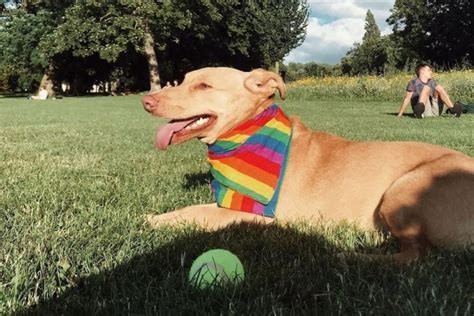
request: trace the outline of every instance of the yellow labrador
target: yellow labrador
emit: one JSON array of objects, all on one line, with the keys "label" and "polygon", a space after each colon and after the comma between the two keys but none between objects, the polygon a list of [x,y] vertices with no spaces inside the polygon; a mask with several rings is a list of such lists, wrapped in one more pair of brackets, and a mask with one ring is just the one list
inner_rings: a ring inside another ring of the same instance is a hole
[{"label": "yellow labrador", "polygon": [[[472,245],[474,241],[474,159],[456,151],[429,144],[413,142],[354,142],[326,133],[309,131],[297,118],[291,118],[291,147],[284,172],[274,217],[268,217],[221,207],[216,204],[192,206],[161,215],[148,215],[147,219],[152,227],[185,222],[194,222],[209,229],[221,228],[235,222],[256,222],[265,224],[277,220],[283,222],[297,221],[346,220],[368,228],[384,228],[400,241],[401,250],[394,258],[401,262],[408,261],[424,254],[432,247],[450,247]],[[142,100],[145,110],[155,116],[171,119],[171,123],[161,127],[157,135],[156,146],[161,149],[196,138],[210,146],[223,135],[263,112],[273,104],[276,89],[285,99],[285,86],[280,76],[272,72],[259,69],[249,72],[228,68],[204,68],[187,74],[182,84],[147,95]]]}]

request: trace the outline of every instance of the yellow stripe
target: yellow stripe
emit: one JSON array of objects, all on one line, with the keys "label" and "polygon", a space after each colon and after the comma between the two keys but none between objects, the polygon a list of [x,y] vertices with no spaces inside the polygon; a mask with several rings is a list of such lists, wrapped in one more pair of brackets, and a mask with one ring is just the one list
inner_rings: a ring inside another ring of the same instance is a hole
[{"label": "yellow stripe", "polygon": [[290,127],[279,121],[273,118],[273,119],[269,121],[266,125],[266,126],[270,127],[275,128],[284,133],[289,134],[291,130]]},{"label": "yellow stripe", "polygon": [[228,208],[230,208],[232,201],[232,197],[233,199],[234,192],[233,190],[227,189],[227,191],[224,196],[222,203],[222,206]]},{"label": "yellow stripe", "polygon": [[228,141],[237,143],[241,143],[243,142],[250,137],[250,135],[244,134],[238,134],[225,138],[219,139],[219,141]]},{"label": "yellow stripe", "polygon": [[273,192],[273,188],[268,185],[257,180],[251,177],[246,175],[231,167],[224,164],[217,160],[213,160],[209,159],[209,161],[216,170],[232,181],[240,184],[246,187],[250,190],[255,192],[260,195],[268,199],[272,197]]}]

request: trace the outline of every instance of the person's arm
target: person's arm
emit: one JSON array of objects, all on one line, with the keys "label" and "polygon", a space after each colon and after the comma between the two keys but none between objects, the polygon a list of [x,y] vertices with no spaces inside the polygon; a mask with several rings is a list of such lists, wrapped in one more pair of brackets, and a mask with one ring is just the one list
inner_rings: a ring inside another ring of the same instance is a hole
[{"label": "person's arm", "polygon": [[400,106],[399,112],[397,116],[400,117],[402,116],[406,109],[406,108],[410,102],[411,98],[413,94],[413,92],[409,91],[407,91],[405,96],[403,100],[401,105]]}]

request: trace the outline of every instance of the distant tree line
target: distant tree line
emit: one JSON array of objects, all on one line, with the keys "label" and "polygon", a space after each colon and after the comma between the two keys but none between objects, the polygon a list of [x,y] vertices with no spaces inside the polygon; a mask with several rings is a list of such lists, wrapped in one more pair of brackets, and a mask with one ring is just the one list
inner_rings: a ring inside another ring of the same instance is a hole
[{"label": "distant tree line", "polygon": [[[134,91],[155,90],[168,81],[179,80],[187,71],[205,66],[231,66],[246,70],[259,67],[269,68],[303,42],[305,36],[309,9],[306,0],[270,0],[254,1],[232,0],[124,0],[98,1],[67,0],[0,0],[0,91],[35,91],[40,85],[59,92],[61,83],[66,83],[70,94],[85,94],[94,85],[109,84],[108,88],[118,91]],[[291,63],[280,68],[288,81],[310,76],[322,76],[374,74],[378,75],[412,69],[419,62],[429,62],[442,69],[471,67],[474,63],[474,42],[471,38],[474,18],[474,0],[396,0],[387,22],[393,27],[393,34],[382,36],[372,13],[368,10],[365,21],[365,33],[361,42],[354,45],[337,65]]]},{"label": "distant tree line", "polygon": [[117,90],[155,90],[168,81],[179,79],[189,70],[205,66],[231,66],[246,70],[259,67],[267,67],[282,59],[291,50],[301,44],[305,36],[309,9],[306,0],[287,0],[283,1],[267,0],[258,1],[220,0],[140,0],[92,1],[70,0],[59,1],[49,0],[0,0],[0,91],[33,91],[41,85],[51,91],[58,91],[61,83],[67,83],[72,94],[85,94],[94,84],[111,83]]},{"label": "distant tree line", "polygon": [[425,61],[442,70],[470,68],[474,66],[474,42],[472,38],[472,31],[474,27],[474,0],[459,0],[455,1],[441,0],[396,0],[390,16],[387,21],[393,28],[393,33],[382,36],[374,16],[370,10],[366,14],[363,40],[354,44],[338,64],[334,65],[311,63],[290,63],[282,67],[287,81],[292,81],[307,77],[318,77],[348,75],[352,76],[369,74],[374,75],[379,75],[404,71],[413,71],[417,64]]},{"label": "distant tree line", "polygon": [[317,62],[300,63],[290,62],[290,63],[282,65],[281,72],[285,77],[285,81],[293,81],[308,77],[319,77],[334,76],[338,76],[342,75],[341,67],[340,64],[335,65],[325,64],[315,63]]},{"label": "distant tree line", "polygon": [[368,74],[380,74],[405,70],[412,70],[417,63],[424,62],[430,63],[439,69],[467,68],[474,66],[474,42],[472,38],[472,30],[474,30],[474,0],[396,0],[390,16],[386,21],[393,26],[393,31],[390,35],[382,36],[371,11],[367,12],[365,23],[365,33],[361,43],[356,43],[341,61],[341,67],[342,73],[351,75]]}]

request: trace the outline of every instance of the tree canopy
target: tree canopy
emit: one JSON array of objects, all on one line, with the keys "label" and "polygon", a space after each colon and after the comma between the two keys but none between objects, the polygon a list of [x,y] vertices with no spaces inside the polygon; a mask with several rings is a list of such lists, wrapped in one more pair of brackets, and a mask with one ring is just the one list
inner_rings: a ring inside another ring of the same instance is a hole
[{"label": "tree canopy", "polygon": [[387,54],[385,50],[385,41],[381,36],[380,30],[371,11],[368,9],[365,20],[365,32],[361,43],[355,43],[352,49],[347,54],[345,58],[341,61],[343,72],[354,74],[378,74],[383,73],[384,66],[387,60]]},{"label": "tree canopy", "polygon": [[[184,73],[195,68],[211,65],[224,65],[247,69],[270,66],[276,61],[281,61],[290,50],[301,44],[305,36],[308,14],[308,6],[305,0],[271,1],[209,0],[197,1],[191,0],[135,1],[131,0],[113,1],[78,1],[23,0],[14,1],[16,5],[9,8],[2,6],[5,18],[0,21],[0,45],[2,49],[0,65],[0,80],[12,88],[29,90],[38,85],[42,74],[48,73],[55,82],[65,81],[74,86],[77,93],[82,93],[96,81],[116,80],[122,77],[134,77],[135,88],[144,90],[146,85],[158,84],[178,78]],[[139,83],[143,78],[138,72],[144,73],[152,80]]]},{"label": "tree canopy", "polygon": [[341,61],[341,69],[345,74],[378,73],[395,70],[411,69],[419,62],[428,62],[441,69],[446,69],[472,67],[474,63],[474,41],[472,41],[472,29],[474,29],[474,1],[468,0],[451,1],[447,0],[396,0],[387,21],[393,28],[393,33],[382,37],[371,12],[367,12],[364,37],[361,43],[355,43]]},{"label": "tree canopy", "polygon": [[465,64],[474,65],[474,43],[472,39],[472,31],[474,27],[474,2],[470,0],[460,0],[456,1],[442,0],[396,0],[390,17],[386,21],[393,26],[394,36],[397,40],[406,50],[406,55],[401,58],[410,58],[420,60],[429,61],[443,68],[449,68]]}]

